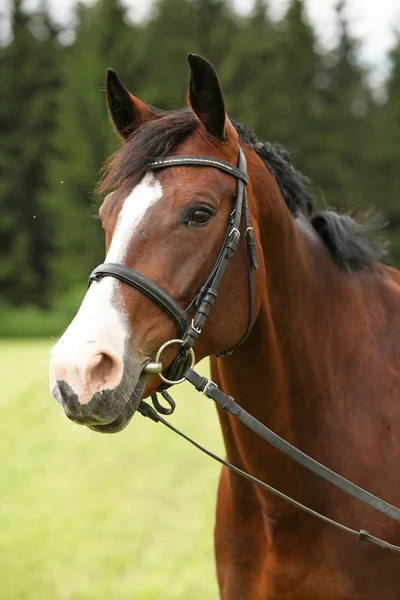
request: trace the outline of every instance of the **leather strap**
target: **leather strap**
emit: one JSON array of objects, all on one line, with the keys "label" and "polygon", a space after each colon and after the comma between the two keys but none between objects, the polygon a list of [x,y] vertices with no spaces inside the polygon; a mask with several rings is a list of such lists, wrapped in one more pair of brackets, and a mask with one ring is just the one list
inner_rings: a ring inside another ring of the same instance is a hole
[{"label": "leather strap", "polygon": [[236,167],[233,165],[225,161],[211,157],[191,155],[185,155],[181,156],[171,156],[154,160],[148,164],[150,169],[160,169],[175,166],[200,166],[216,168],[233,176],[247,185],[248,179],[246,171]]},{"label": "leather strap", "polygon": [[90,283],[98,280],[106,276],[112,276],[138,290],[152,300],[173,319],[177,327],[179,337],[182,338],[189,326],[189,322],[188,317],[185,311],[172,297],[168,292],[155,283],[139,273],[121,264],[109,263],[104,263],[94,269],[89,278]]},{"label": "leather strap", "polygon": [[245,189],[244,191],[244,201],[243,206],[245,226],[246,248],[249,262],[248,277],[249,299],[249,317],[246,331],[242,338],[235,345],[224,351],[218,354],[218,357],[222,357],[226,355],[231,355],[235,349],[246,341],[250,334],[253,327],[255,314],[255,290],[254,271],[258,269],[258,263],[255,237],[253,228],[251,224],[250,216],[248,207],[247,194]]},{"label": "leather strap", "polygon": [[221,408],[234,416],[265,441],[307,469],[326,480],[348,494],[372,507],[378,511],[395,520],[400,522],[400,510],[387,502],[357,486],[304,453],[273,432],[237,404],[232,397],[222,392],[215,383],[200,375],[189,368],[185,373],[185,378],[199,391],[217,403]]},{"label": "leather strap", "polygon": [[149,404],[142,400],[138,407],[138,412],[156,422],[160,422],[172,431],[177,434],[207,455],[242,477],[252,482],[301,510],[344,532],[356,537],[359,541],[371,543],[380,547],[394,552],[400,555],[400,547],[372,535],[367,531],[363,529],[358,531],[328,517],[304,505],[281,492],[275,488],[244,471],[233,465],[202,446],[161,417]]},{"label": "leather strap", "polygon": [[[241,235],[240,228],[243,212],[245,216],[246,227],[250,220],[247,203],[246,189],[247,177],[245,177],[238,177],[237,194],[234,207],[230,217],[227,233],[217,260],[211,272],[199,294],[199,298],[196,302],[198,309],[185,335],[182,349],[186,350],[192,346],[200,333],[215,301],[229,260],[236,252],[239,245]],[[249,245],[247,249],[249,256],[249,283],[250,311],[247,328],[245,334],[234,347],[238,346],[244,342],[252,328],[254,315],[254,284],[253,269],[258,267],[253,251],[249,252]],[[246,157],[239,146],[239,168],[235,170],[244,175],[247,170]],[[220,356],[232,353],[233,347],[223,352]],[[221,162],[224,166],[223,171],[228,163]],[[215,159],[206,159],[212,162]]]}]

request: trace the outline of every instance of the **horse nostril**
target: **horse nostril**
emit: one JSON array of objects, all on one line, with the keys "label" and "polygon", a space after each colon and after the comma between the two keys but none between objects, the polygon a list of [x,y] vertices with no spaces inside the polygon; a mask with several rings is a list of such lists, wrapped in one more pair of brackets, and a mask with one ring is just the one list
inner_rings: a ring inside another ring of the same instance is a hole
[{"label": "horse nostril", "polygon": [[112,372],[114,366],[113,359],[109,356],[105,354],[100,354],[98,362],[96,366],[92,370],[91,374],[93,382],[105,383],[109,374]]},{"label": "horse nostril", "polygon": [[92,357],[88,362],[84,370],[84,379],[88,387],[90,387],[92,393],[108,388],[109,389],[113,389],[120,381],[122,374],[122,363],[116,358],[107,353],[101,352]]}]

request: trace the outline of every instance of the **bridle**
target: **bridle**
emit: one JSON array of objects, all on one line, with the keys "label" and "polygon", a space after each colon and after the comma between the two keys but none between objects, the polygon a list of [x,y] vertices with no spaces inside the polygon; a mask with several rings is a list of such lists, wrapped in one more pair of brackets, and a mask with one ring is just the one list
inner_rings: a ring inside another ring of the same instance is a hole
[{"label": "bridle", "polygon": [[178,333],[179,341],[172,340],[162,347],[161,353],[169,345],[180,342],[181,350],[170,366],[167,376],[163,375],[161,363],[157,360],[146,367],[146,373],[159,373],[164,385],[158,390],[163,392],[168,386],[179,383],[191,357],[194,365],[192,348],[204,325],[214,303],[229,260],[233,257],[238,248],[241,236],[240,228],[243,218],[245,225],[245,234],[248,258],[249,302],[250,308],[247,328],[241,339],[232,347],[222,352],[219,356],[228,355],[246,340],[252,329],[254,318],[255,292],[254,287],[254,270],[258,269],[254,231],[250,219],[246,189],[248,181],[246,159],[242,150],[239,146],[238,168],[227,162],[216,158],[201,156],[173,156],[152,161],[148,166],[151,171],[177,166],[214,167],[237,178],[237,189],[233,209],[230,215],[226,234],[219,254],[205,282],[187,308],[183,309],[167,291],[138,272],[120,264],[106,263],[96,267],[89,277],[89,282],[97,281],[106,276],[112,276],[140,291],[154,302],[174,320]]},{"label": "bridle", "polygon": [[[368,542],[400,554],[400,548],[372,535],[368,531],[352,529],[307,507],[217,456],[192,440],[161,417],[159,413],[169,415],[175,410],[175,403],[167,391],[168,387],[186,381],[244,424],[264,440],[303,466],[347,493],[400,523],[400,509],[395,507],[352,483],[302,452],[281,438],[239,406],[233,398],[222,392],[215,383],[193,371],[195,361],[193,346],[201,332],[215,300],[229,260],[237,251],[241,237],[240,227],[244,219],[248,262],[249,293],[250,307],[247,328],[242,338],[232,347],[222,352],[219,356],[231,354],[233,350],[247,339],[253,327],[255,307],[254,271],[258,269],[255,236],[251,224],[246,189],[248,181],[246,159],[240,146],[238,168],[220,159],[202,156],[174,156],[153,160],[148,166],[150,171],[178,166],[214,167],[237,178],[237,191],[233,209],[230,215],[226,234],[219,255],[205,282],[187,308],[183,309],[167,291],[141,274],[121,264],[106,263],[96,267],[89,277],[89,285],[107,276],[112,276],[138,290],[158,305],[175,322],[179,338],[168,341],[160,347],[153,362],[149,362],[144,368],[144,372],[158,374],[164,383],[158,390],[169,404],[169,409],[159,403],[156,393],[152,395],[153,407],[141,399],[138,412],[156,422],[160,422],[210,456],[236,473],[269,491],[300,509],[356,537],[361,541]],[[163,375],[162,355],[165,349],[174,344],[180,344],[180,351],[169,367],[167,376]]]}]

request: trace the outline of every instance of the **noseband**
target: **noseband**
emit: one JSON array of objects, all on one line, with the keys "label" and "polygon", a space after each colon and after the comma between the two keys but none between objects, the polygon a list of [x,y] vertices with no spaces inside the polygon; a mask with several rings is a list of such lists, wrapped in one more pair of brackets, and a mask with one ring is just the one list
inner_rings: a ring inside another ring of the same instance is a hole
[{"label": "noseband", "polygon": [[254,319],[255,292],[254,287],[254,272],[258,267],[254,231],[251,225],[246,190],[248,181],[246,160],[242,150],[239,146],[239,161],[238,168],[227,162],[212,157],[198,156],[173,156],[152,161],[149,165],[149,170],[157,170],[177,166],[213,167],[231,175],[237,179],[237,191],[233,209],[230,215],[226,234],[218,257],[205,282],[187,308],[183,309],[166,290],[136,271],[120,264],[106,263],[96,267],[89,277],[90,284],[107,276],[112,276],[138,290],[149,298],[171,317],[177,328],[181,350],[168,369],[168,378],[161,374],[162,364],[157,361],[145,367],[146,372],[159,374],[164,382],[163,389],[179,381],[187,367],[193,345],[200,334],[212,307],[217,297],[219,288],[229,260],[235,253],[238,248],[241,236],[240,229],[243,216],[245,224],[245,233],[249,266],[248,271],[250,308],[247,329],[240,341],[230,348],[222,352],[220,356],[231,354],[234,349],[245,341],[250,333]]}]

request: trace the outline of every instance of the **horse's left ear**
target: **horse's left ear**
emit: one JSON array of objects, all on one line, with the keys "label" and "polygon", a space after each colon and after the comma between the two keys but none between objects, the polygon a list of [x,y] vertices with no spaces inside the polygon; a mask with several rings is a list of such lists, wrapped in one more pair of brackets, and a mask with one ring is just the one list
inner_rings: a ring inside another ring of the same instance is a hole
[{"label": "horse's left ear", "polygon": [[226,116],[222,91],[217,74],[212,64],[201,56],[194,54],[188,54],[188,59],[190,67],[189,102],[192,109],[198,118],[203,124],[209,133],[221,141],[226,138],[226,122],[230,123]]},{"label": "horse's left ear", "polygon": [[107,102],[110,115],[113,122],[118,132],[122,137],[126,138],[142,124],[154,118],[155,114],[149,106],[131,94],[122,83],[117,74],[112,68],[107,70],[106,86]]}]

